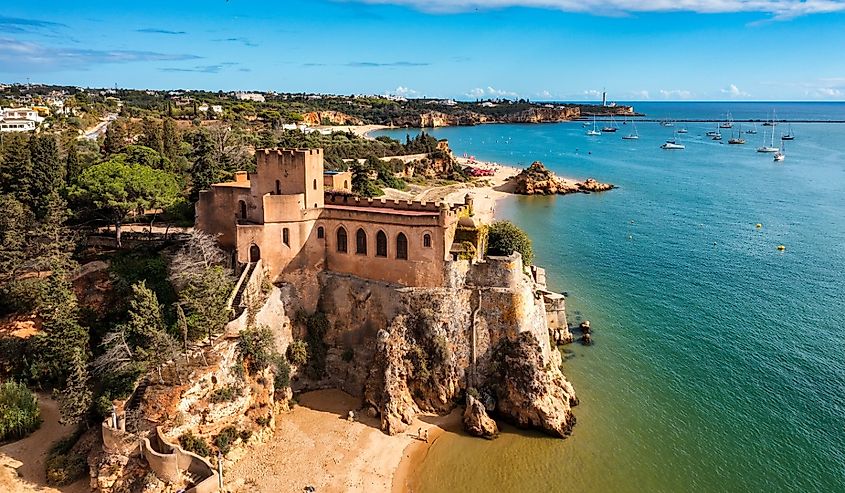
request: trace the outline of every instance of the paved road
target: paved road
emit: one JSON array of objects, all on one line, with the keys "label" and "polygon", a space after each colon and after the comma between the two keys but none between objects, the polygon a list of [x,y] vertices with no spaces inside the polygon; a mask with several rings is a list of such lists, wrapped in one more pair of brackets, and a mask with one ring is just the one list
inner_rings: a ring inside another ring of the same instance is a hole
[{"label": "paved road", "polygon": [[93,141],[93,140],[97,140],[99,136],[105,133],[107,128],[110,123],[116,119],[118,115],[115,113],[110,113],[102,120],[95,126],[85,132],[80,138],[81,139]]}]

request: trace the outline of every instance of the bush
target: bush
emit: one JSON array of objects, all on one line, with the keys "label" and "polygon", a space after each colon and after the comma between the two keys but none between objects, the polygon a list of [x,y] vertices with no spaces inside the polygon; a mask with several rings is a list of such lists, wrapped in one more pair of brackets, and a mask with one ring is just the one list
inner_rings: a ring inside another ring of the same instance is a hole
[{"label": "bush", "polygon": [[211,403],[216,403],[229,402],[242,395],[242,390],[240,387],[233,385],[230,385],[214,390],[211,394],[209,399]]},{"label": "bush", "polygon": [[352,361],[354,358],[354,349],[350,347],[345,349],[341,356],[343,360],[344,361],[348,363]]},{"label": "bush", "polygon": [[230,450],[232,445],[240,435],[234,426],[228,426],[222,430],[219,434],[214,437],[213,442],[214,444],[223,455],[227,455]]},{"label": "bush", "polygon": [[509,221],[497,221],[490,226],[488,233],[488,240],[487,255],[502,256],[508,256],[515,252],[519,252],[522,256],[524,265],[530,265],[533,259],[533,250],[531,240],[525,232]]},{"label": "bush", "polygon": [[277,354],[274,358],[274,386],[276,390],[285,388],[290,386],[290,376],[291,370],[290,365],[285,357]]},{"label": "bush", "polygon": [[211,451],[209,446],[205,439],[194,435],[190,430],[181,435],[178,439],[180,445],[184,450],[195,453],[200,456],[207,457],[211,455]]},{"label": "bush", "polygon": [[272,333],[266,326],[260,326],[256,328],[244,330],[241,335],[241,339],[238,344],[237,348],[240,361],[247,363],[249,372],[253,374],[263,370],[269,366],[273,359],[273,349],[274,343]]},{"label": "bush", "polygon": [[0,385],[0,441],[22,438],[37,429],[42,424],[36,395],[23,384],[14,382],[7,382]]},{"label": "bush", "polygon": [[287,360],[294,366],[299,367],[303,365],[308,359],[308,345],[305,341],[297,339],[291,342],[286,351]]},{"label": "bush", "polygon": [[271,417],[269,415],[267,416],[262,416],[255,418],[255,422],[260,426],[265,427],[269,426],[271,421]]},{"label": "bush", "polygon": [[45,464],[47,483],[53,486],[64,486],[70,484],[87,475],[88,471],[88,466],[85,457],[81,454],[72,450],[80,435],[78,433],[58,441],[49,451]]}]

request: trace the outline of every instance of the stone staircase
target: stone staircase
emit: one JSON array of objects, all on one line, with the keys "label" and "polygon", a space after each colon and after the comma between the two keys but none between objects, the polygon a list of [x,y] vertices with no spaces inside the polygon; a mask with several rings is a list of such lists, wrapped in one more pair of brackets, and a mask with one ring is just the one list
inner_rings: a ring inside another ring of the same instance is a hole
[{"label": "stone staircase", "polygon": [[232,301],[232,309],[234,312],[233,318],[237,318],[242,314],[246,307],[243,304],[243,295],[249,283],[249,281],[256,267],[257,263],[256,262],[252,262],[247,265],[245,271],[241,278],[241,281],[236,288],[237,290]]}]

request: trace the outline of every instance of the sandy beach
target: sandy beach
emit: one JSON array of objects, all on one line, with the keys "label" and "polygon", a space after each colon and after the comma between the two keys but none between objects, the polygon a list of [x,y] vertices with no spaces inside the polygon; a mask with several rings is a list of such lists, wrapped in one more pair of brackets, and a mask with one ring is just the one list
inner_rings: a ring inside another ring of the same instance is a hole
[{"label": "sandy beach", "polygon": [[[387,435],[380,430],[378,419],[356,414],[356,419],[353,423],[346,419],[348,412],[362,407],[359,399],[337,390],[322,390],[303,394],[292,411],[277,417],[275,434],[268,442],[250,446],[237,463],[229,466],[226,478],[228,490],[235,492],[299,492],[310,486],[319,492],[406,492],[415,469],[442,431],[460,422],[460,415],[457,411],[447,416],[421,416],[411,425],[406,433],[394,436]],[[416,436],[420,429],[428,432],[428,443]]]}]

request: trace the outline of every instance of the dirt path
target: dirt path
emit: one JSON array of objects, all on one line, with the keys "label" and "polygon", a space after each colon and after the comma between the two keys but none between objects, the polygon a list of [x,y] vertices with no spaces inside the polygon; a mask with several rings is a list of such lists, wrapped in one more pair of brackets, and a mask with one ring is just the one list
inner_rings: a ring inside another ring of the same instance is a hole
[{"label": "dirt path", "polygon": [[87,481],[83,479],[69,486],[57,489],[46,486],[45,469],[45,463],[48,451],[56,441],[72,432],[73,428],[59,423],[60,414],[57,403],[46,394],[39,394],[38,399],[43,422],[39,429],[27,437],[0,447],[0,491],[19,492],[53,492],[76,493],[88,492]]}]

